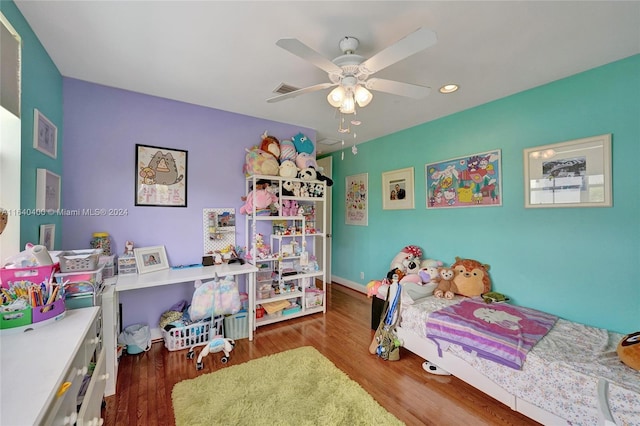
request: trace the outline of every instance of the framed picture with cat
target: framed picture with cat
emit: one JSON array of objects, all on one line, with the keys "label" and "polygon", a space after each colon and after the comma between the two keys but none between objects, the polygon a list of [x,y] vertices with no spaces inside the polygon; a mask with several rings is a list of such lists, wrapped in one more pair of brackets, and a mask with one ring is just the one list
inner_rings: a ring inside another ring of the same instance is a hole
[{"label": "framed picture with cat", "polygon": [[135,206],[187,207],[187,151],[140,144],[136,144],[135,191]]}]

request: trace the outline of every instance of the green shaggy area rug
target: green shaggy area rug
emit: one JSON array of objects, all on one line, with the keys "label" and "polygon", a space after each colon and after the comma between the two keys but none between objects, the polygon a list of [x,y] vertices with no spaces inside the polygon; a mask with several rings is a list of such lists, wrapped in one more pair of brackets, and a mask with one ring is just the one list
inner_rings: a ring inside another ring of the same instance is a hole
[{"label": "green shaggy area rug", "polygon": [[173,388],[172,395],[176,425],[324,425],[399,425],[403,424],[374,400],[359,384],[352,380],[313,347],[302,347],[247,362],[177,383]]}]

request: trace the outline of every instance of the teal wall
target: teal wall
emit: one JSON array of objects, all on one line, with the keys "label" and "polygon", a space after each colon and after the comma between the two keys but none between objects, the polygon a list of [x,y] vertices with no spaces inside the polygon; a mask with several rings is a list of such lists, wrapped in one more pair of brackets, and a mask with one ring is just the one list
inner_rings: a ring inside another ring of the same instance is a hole
[{"label": "teal wall", "polygon": [[[22,38],[22,75],[21,116],[22,150],[21,181],[21,206],[23,213],[21,218],[20,243],[22,247],[28,242],[39,243],[39,224],[56,224],[55,247],[60,248],[62,231],[62,217],[57,215],[39,216],[31,214],[36,206],[36,168],[45,168],[62,176],[62,156],[64,143],[62,99],[62,76],[13,1],[1,0],[0,5],[1,11]],[[58,127],[58,154],[56,160],[33,148],[33,124],[34,112],[36,108]]]},{"label": "teal wall", "polygon": [[[476,259],[489,264],[495,290],[509,295],[515,303],[553,313],[567,319],[625,333],[640,330],[640,196],[636,171],[640,155],[640,54],[632,57],[421,125],[360,145],[355,157],[350,151],[333,153],[333,234],[332,272],[337,281],[364,289],[368,281],[385,277],[392,259],[406,244],[422,246],[426,256],[451,264],[457,256]],[[613,208],[562,208],[524,209],[523,148],[531,147],[598,135],[612,133]],[[425,164],[495,149],[502,149],[503,206],[495,207],[426,210]],[[412,210],[382,210],[381,189],[382,172],[414,166],[416,208]],[[370,190],[368,227],[345,225],[345,176],[368,172]],[[365,280],[360,279],[360,271],[365,272]]]}]

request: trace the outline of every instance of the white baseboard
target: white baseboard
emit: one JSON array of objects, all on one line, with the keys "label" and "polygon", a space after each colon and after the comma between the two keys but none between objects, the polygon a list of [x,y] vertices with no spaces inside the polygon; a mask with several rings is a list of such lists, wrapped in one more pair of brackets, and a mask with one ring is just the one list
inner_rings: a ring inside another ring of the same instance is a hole
[{"label": "white baseboard", "polygon": [[362,284],[345,279],[334,275],[332,275],[331,280],[336,283],[356,291],[366,294],[366,285],[362,285]]}]

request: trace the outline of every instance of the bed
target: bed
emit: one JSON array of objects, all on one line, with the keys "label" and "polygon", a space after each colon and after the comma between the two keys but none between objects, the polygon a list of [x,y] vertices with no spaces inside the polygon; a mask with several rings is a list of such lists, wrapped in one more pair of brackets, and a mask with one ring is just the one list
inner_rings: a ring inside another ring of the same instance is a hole
[{"label": "bed", "polygon": [[618,334],[560,319],[554,320],[550,329],[527,353],[522,367],[505,365],[481,356],[477,352],[465,350],[461,345],[427,337],[427,323],[430,314],[459,303],[468,298],[456,296],[451,301],[430,296],[419,300],[412,304],[403,304],[397,333],[404,347],[519,412],[541,423],[551,425],[565,424],[580,425],[640,425],[640,373],[622,364],[616,355],[616,346],[623,336]]}]

